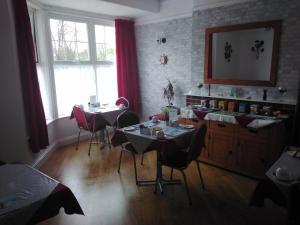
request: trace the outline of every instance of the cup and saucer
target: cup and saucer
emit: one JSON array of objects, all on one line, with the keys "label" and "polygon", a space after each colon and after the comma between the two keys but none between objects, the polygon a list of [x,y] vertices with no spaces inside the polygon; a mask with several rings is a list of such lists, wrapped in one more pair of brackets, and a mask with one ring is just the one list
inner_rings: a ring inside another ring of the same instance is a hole
[{"label": "cup and saucer", "polygon": [[289,171],[285,168],[278,167],[273,173],[274,176],[280,181],[287,182],[292,181],[291,175]]}]

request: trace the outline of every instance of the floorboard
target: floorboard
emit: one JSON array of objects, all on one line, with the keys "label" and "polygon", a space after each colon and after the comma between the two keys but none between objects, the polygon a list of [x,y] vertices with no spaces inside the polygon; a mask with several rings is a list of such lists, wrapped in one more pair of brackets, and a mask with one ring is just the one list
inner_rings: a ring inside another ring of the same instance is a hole
[{"label": "floorboard", "polygon": [[[193,202],[192,206],[188,205],[186,194],[183,186],[167,186],[163,195],[153,193],[153,186],[145,187],[139,187],[135,185],[132,158],[130,154],[124,153],[120,174],[116,173],[120,149],[114,148],[100,150],[98,145],[92,145],[90,158],[87,153],[88,143],[82,141],[77,151],[74,144],[57,150],[50,156],[39,170],[67,185],[74,192],[86,216],[72,215],[66,215],[62,208],[59,215],[41,223],[41,225],[159,225],[165,224],[170,225],[224,225],[283,225],[286,221],[286,211],[267,200],[265,208],[257,208],[249,206],[248,202],[257,182],[254,180],[207,165],[201,164],[202,172],[207,190],[203,192],[195,163],[191,164],[187,171],[187,179],[189,184]],[[154,179],[156,156],[154,152],[145,154],[144,165],[140,166],[140,157],[137,157],[139,179]],[[163,168],[163,175],[168,177],[170,173],[169,168]],[[182,179],[180,173],[174,172],[174,178]]]}]

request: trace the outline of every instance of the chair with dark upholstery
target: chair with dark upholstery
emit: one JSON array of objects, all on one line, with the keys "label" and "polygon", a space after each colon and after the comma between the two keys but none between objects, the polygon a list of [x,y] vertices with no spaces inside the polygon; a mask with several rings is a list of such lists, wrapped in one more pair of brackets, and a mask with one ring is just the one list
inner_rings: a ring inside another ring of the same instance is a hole
[{"label": "chair with dark upholstery", "polygon": [[[141,123],[137,114],[131,111],[127,110],[120,114],[117,119],[117,126],[118,128],[122,128],[130,126]],[[121,149],[118,168],[118,173],[120,173],[121,162],[122,158],[123,151],[127,151],[131,153],[133,158],[134,167],[135,175],[135,180],[137,185],[139,185],[138,176],[137,178],[137,173],[136,160],[135,155],[137,155],[138,154],[136,150],[132,144],[128,142],[124,144],[121,144]]]},{"label": "chair with dark upholstery", "polygon": [[[205,189],[202,174],[199,166],[200,161],[196,159],[200,156],[201,151],[205,144],[205,137],[207,128],[205,124],[196,128],[196,129],[191,139],[188,149],[174,149],[166,154],[161,153],[159,159],[162,166],[166,166],[171,168],[171,174],[170,179],[172,180],[173,173],[173,169],[180,171],[183,177],[186,191],[190,206],[192,202],[187,182],[186,177],[184,170],[187,169],[191,162],[195,161],[197,165],[198,171],[202,185],[202,188]],[[155,194],[157,192],[158,178],[156,178]]]},{"label": "chair with dark upholstery", "polygon": [[100,131],[106,134],[108,142],[109,144],[109,137],[108,132],[106,128],[107,122],[100,116],[102,115],[86,115],[86,114],[80,106],[76,105],[73,108],[73,112],[72,112],[76,120],[79,130],[77,140],[76,149],[77,151],[80,139],[81,130],[89,131],[91,134],[89,145],[88,154],[90,156],[91,145],[94,138],[98,139],[97,138],[97,132]]}]

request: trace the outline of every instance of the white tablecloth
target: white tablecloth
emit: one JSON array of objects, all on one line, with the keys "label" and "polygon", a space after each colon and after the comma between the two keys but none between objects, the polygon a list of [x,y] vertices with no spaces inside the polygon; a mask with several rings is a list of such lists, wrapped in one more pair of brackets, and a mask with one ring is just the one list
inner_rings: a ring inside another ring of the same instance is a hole
[{"label": "white tablecloth", "polygon": [[103,118],[107,121],[108,124],[112,126],[116,122],[118,115],[120,115],[126,109],[119,109],[121,108],[114,106],[110,106],[112,107],[103,107],[93,108],[89,108],[89,110],[86,110],[84,111],[89,113],[96,114],[101,114]]},{"label": "white tablecloth", "polygon": [[58,184],[58,182],[34,169],[26,165],[20,164],[9,164],[0,166],[0,202],[2,203],[2,207],[0,209],[0,225],[8,224],[12,225],[16,224],[19,225],[26,224],[31,217],[42,204],[43,202],[55,188]]}]

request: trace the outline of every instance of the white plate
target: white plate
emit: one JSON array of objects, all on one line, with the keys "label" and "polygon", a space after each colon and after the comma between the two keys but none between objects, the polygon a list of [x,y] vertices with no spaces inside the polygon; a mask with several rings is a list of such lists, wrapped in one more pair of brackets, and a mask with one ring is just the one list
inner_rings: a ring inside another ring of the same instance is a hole
[{"label": "white plate", "polygon": [[135,130],[135,127],[131,126],[130,127],[126,127],[125,126],[124,131],[131,131]]},{"label": "white plate", "polygon": [[187,129],[192,129],[196,126],[193,125],[183,124],[179,124],[179,127]]}]

